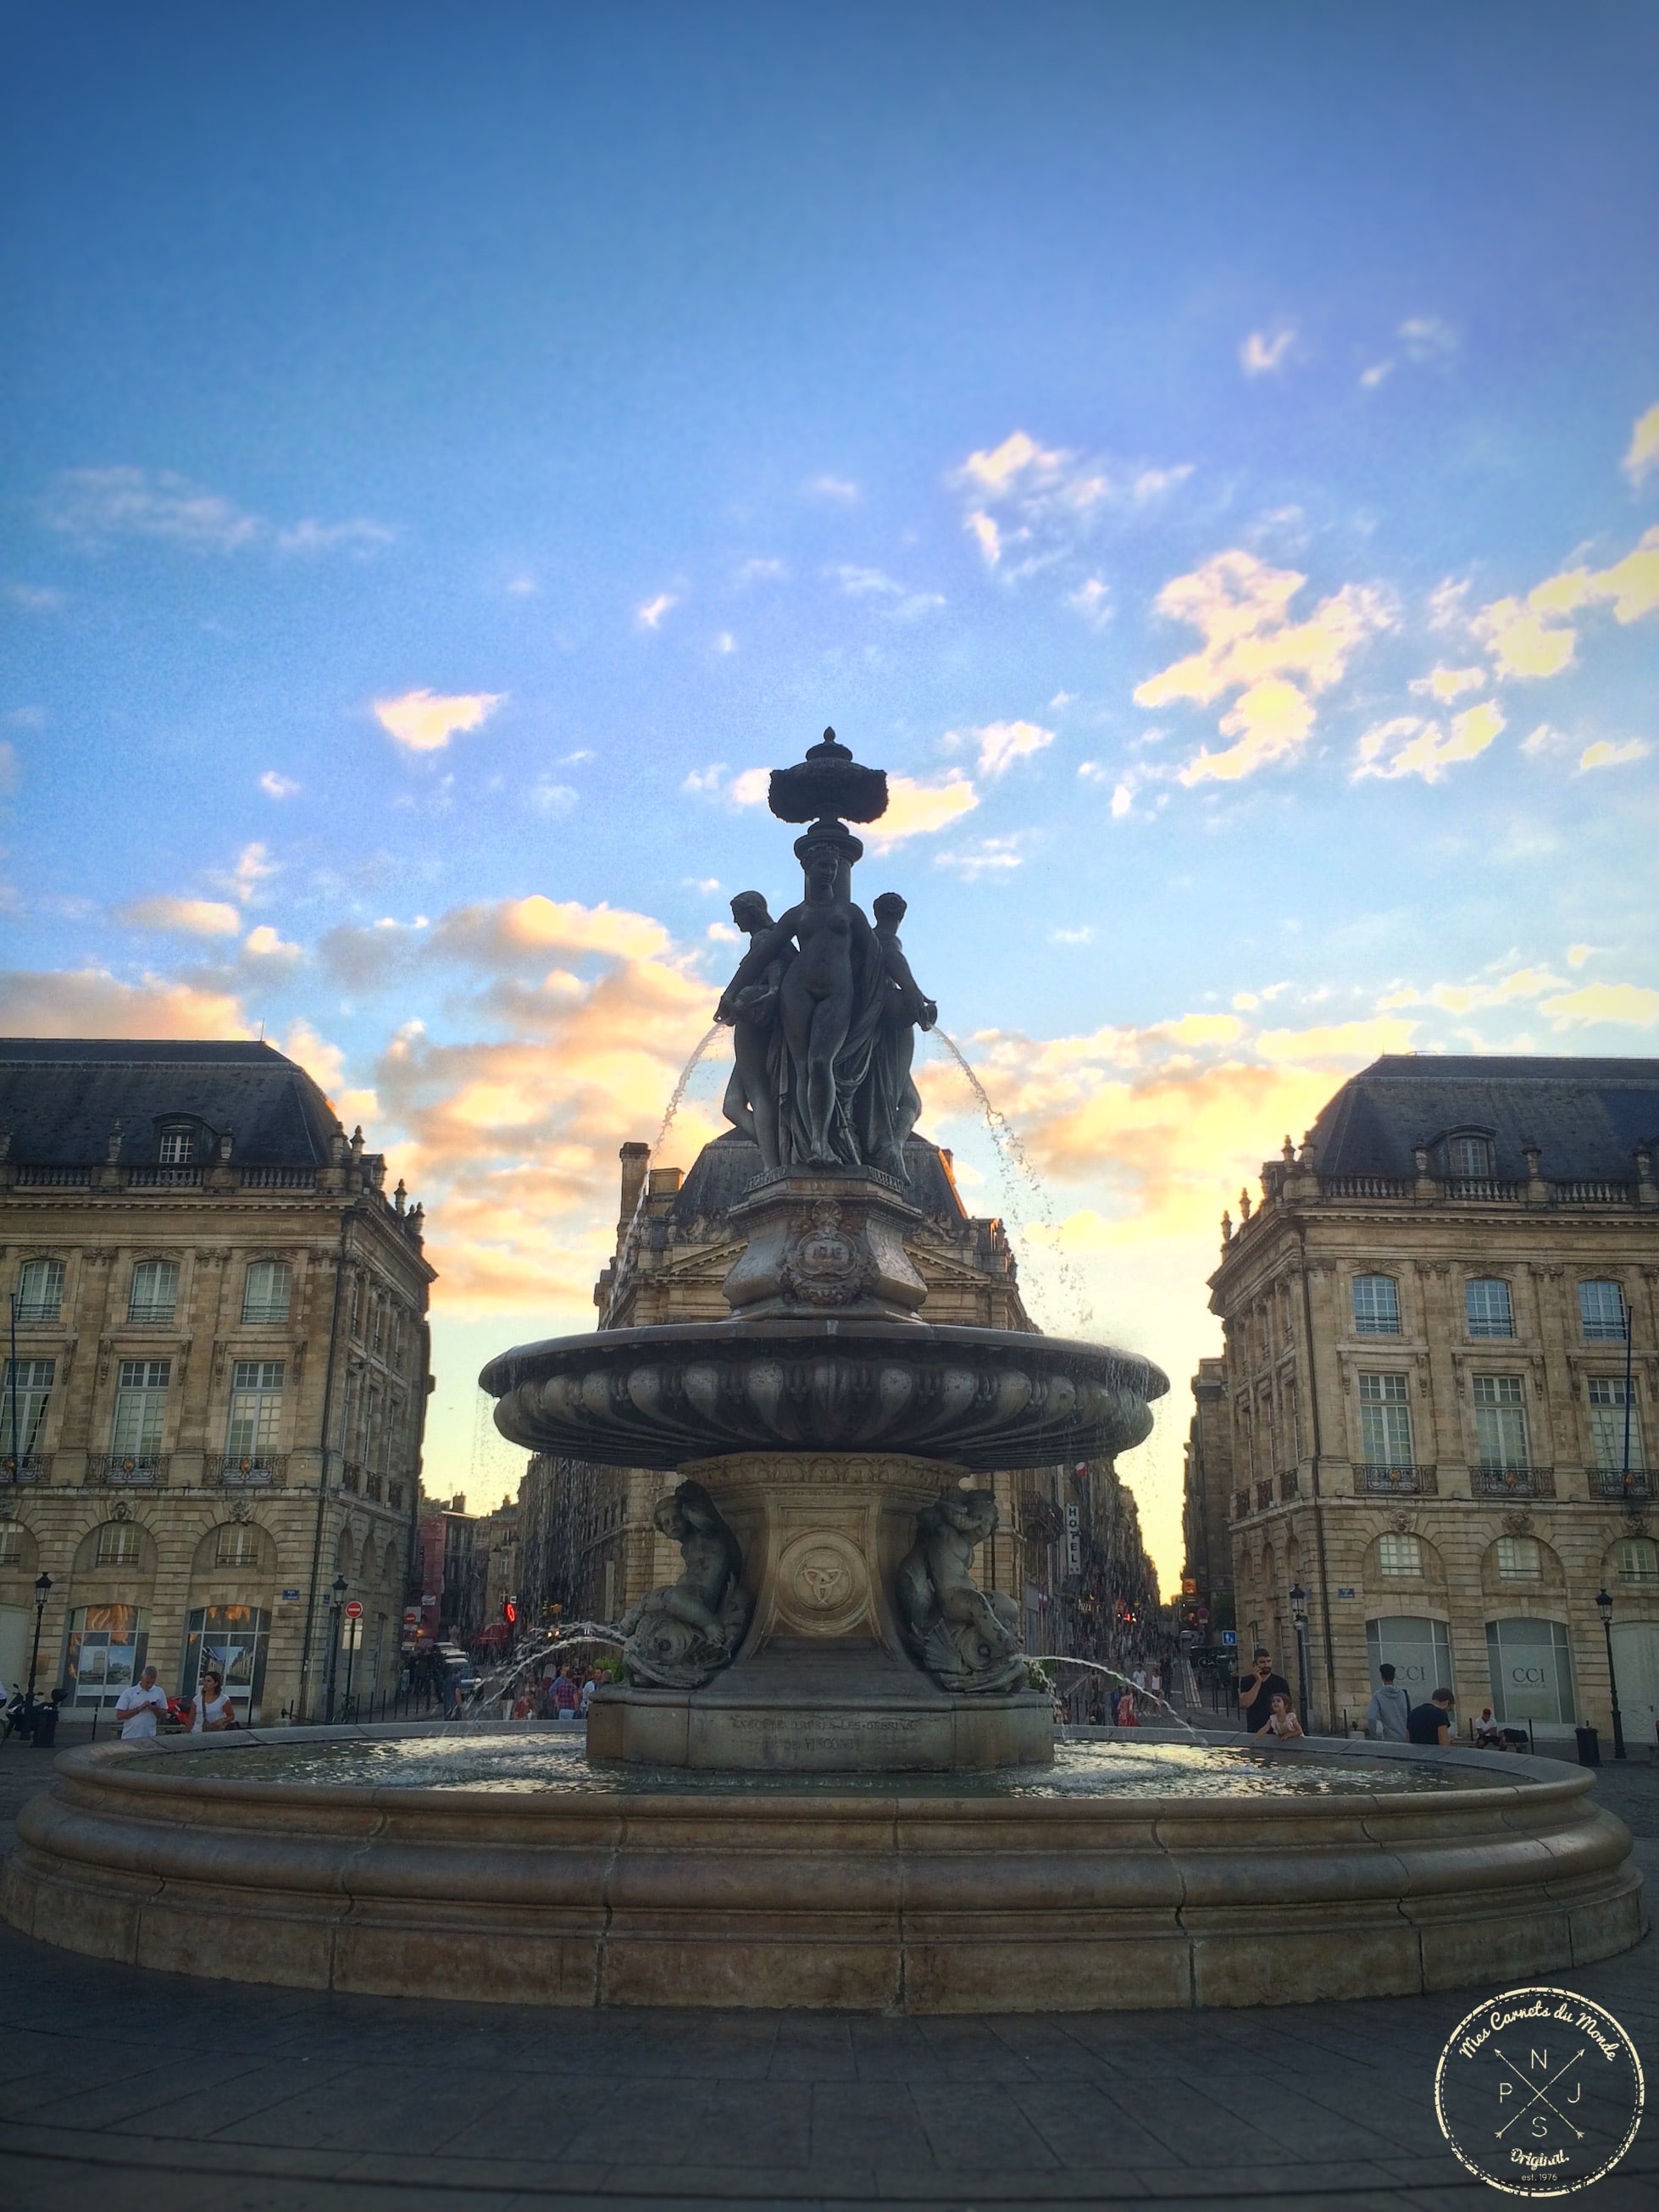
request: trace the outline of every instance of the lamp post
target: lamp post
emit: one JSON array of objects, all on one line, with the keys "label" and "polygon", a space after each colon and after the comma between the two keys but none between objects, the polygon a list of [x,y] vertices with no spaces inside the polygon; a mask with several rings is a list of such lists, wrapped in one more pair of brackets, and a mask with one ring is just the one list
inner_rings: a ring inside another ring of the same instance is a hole
[{"label": "lamp post", "polygon": [[1595,1601],[1603,1626],[1608,1668],[1614,1756],[1620,1759],[1626,1757],[1611,1638],[1611,1625],[1614,1601],[1604,1586],[1598,1593]]},{"label": "lamp post", "polygon": [[1309,1709],[1309,1676],[1307,1648],[1308,1610],[1308,1592],[1298,1583],[1292,1586],[1289,1593],[1291,1606],[1297,1656],[1299,1711],[1305,1725],[1310,1725]]},{"label": "lamp post", "polygon": [[325,1722],[331,1726],[335,1715],[335,1698],[342,1607],[349,1583],[343,1573],[336,1577],[331,1587],[332,1612],[331,1617],[329,1655],[325,1698]]},{"label": "lamp post", "polygon": [[33,1640],[24,1707],[23,1727],[26,1733],[32,1727],[40,1646],[44,1611],[52,1584],[50,1576],[42,1571],[34,1583],[36,1614]]}]

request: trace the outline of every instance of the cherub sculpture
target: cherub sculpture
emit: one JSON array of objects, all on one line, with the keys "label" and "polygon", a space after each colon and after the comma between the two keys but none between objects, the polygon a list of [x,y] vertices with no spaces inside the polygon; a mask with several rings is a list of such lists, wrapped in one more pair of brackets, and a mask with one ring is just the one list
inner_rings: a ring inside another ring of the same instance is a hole
[{"label": "cherub sculpture", "polygon": [[974,1551],[999,1525],[998,1510],[990,1491],[965,1492],[951,1485],[917,1516],[917,1540],[901,1564],[897,1578],[898,1607],[907,1644],[920,1664],[944,1689],[960,1692],[1006,1692],[1024,1688],[1027,1679],[1017,1607],[1001,1591],[981,1592],[972,1578]]},{"label": "cherub sculpture", "polygon": [[629,1639],[622,1656],[629,1681],[647,1686],[693,1689],[732,1661],[747,1628],[750,1607],[740,1582],[742,1555],[736,1539],[703,1486],[689,1479],[659,1503],[653,1516],[656,1527],[679,1544],[684,1569],[676,1583],[651,1590],[631,1607],[620,1625]]}]

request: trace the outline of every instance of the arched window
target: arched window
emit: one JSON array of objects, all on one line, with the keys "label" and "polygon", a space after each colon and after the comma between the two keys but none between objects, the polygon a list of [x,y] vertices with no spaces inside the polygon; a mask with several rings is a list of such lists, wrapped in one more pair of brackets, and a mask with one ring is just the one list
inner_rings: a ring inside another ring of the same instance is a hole
[{"label": "arched window", "polygon": [[1379,1537],[1378,1571],[1382,1577],[1392,1578],[1408,1578],[1420,1576],[1423,1571],[1420,1541],[1414,1534],[1402,1533],[1386,1533]]},{"label": "arched window", "polygon": [[98,1566],[134,1565],[141,1559],[143,1550],[142,1531],[137,1523],[112,1522],[103,1524],[99,1529],[95,1553],[95,1563]]},{"label": "arched window", "polygon": [[258,1565],[260,1555],[260,1531],[252,1524],[224,1524],[218,1529],[215,1559],[216,1567],[232,1569]]},{"label": "arched window", "polygon": [[1495,1546],[1496,1563],[1499,1579],[1524,1580],[1536,1579],[1541,1572],[1541,1557],[1538,1540],[1529,1535],[1511,1535],[1498,1537]]},{"label": "arched window", "polygon": [[60,1316],[64,1280],[64,1264],[58,1259],[40,1257],[25,1262],[18,1278],[16,1318],[19,1326],[57,1323]]},{"label": "arched window", "polygon": [[246,1270],[241,1318],[245,1325],[285,1323],[289,1317],[293,1272],[287,1262],[270,1258],[252,1262]]},{"label": "arched window", "polygon": [[179,1123],[164,1127],[160,1133],[158,1158],[161,1165],[182,1165],[190,1164],[196,1157],[196,1131],[191,1124]]},{"label": "arched window", "polygon": [[1355,1334],[1394,1335],[1401,1333],[1397,1285],[1394,1278],[1382,1274],[1356,1275],[1352,1285]]},{"label": "arched window", "polygon": [[134,1267],[131,1286],[128,1320],[135,1323],[170,1322],[173,1318],[177,1300],[179,1268],[175,1261],[156,1259],[139,1262]]},{"label": "arched window", "polygon": [[1451,1137],[1447,1143],[1449,1173],[1455,1178],[1488,1178],[1492,1174],[1492,1149],[1490,1139],[1478,1134],[1461,1134]]},{"label": "arched window", "polygon": [[1622,1582],[1646,1583],[1659,1582],[1659,1547],[1651,1538],[1640,1537],[1620,1540],[1614,1547],[1617,1577]]},{"label": "arched window", "polygon": [[1626,1334],[1626,1313],[1621,1285],[1613,1280],[1583,1280],[1577,1285],[1583,1337],[1589,1340],[1623,1340]]},{"label": "arched window", "polygon": [[1510,1286],[1506,1279],[1497,1278],[1472,1278],[1466,1282],[1466,1311],[1469,1336],[1482,1338],[1510,1338],[1514,1333]]}]

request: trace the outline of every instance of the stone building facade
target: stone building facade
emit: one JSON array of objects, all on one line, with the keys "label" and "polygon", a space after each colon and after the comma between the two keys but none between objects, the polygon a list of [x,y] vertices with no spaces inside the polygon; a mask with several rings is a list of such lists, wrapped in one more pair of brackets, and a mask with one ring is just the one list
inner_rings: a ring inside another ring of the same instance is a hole
[{"label": "stone building facade", "polygon": [[1225,1515],[1242,1649],[1263,1640],[1295,1680],[1294,1588],[1304,1590],[1310,1703],[1321,1726],[1358,1720],[1384,1659],[1422,1696],[1443,1681],[1455,1692],[1462,1725],[1486,1705],[1540,1741],[1568,1740],[1576,1723],[1611,1727],[1608,1641],[1597,1595],[1611,1598],[1611,1650],[1626,1737],[1650,1746],[1659,1717],[1659,1524],[1649,1468],[1659,1408],[1658,1061],[1388,1056],[1342,1086],[1303,1145],[1263,1167],[1260,1204],[1244,1194],[1211,1285],[1226,1354],[1200,1369],[1199,1407],[1187,1505],[1190,1563]]},{"label": "stone building facade", "polygon": [[[994,1475],[1002,1526],[979,1554],[979,1579],[1006,1590],[1024,1606],[1029,1649],[1105,1657],[1153,1613],[1156,1580],[1142,1545],[1133,1498],[1109,1461]],[[623,1146],[616,1254],[595,1286],[601,1328],[726,1320],[721,1282],[744,1247],[726,1216],[762,1170],[757,1146],[732,1130],[703,1148],[691,1170],[650,1169],[644,1144]],[[611,1468],[538,1455],[520,1486],[519,1529],[522,1585],[528,1619],[558,1607],[562,1619],[616,1621],[637,1595],[678,1574],[678,1553],[653,1526],[652,1510],[672,1480],[659,1471]],[[1000,1220],[969,1217],[955,1187],[950,1152],[914,1136],[907,1144],[908,1199],[925,1217],[906,1247],[928,1286],[921,1317],[946,1323],[1030,1331],[1013,1255]]]},{"label": "stone building facade", "polygon": [[146,1658],[173,1695],[191,1691],[204,1649],[220,1654],[238,1711],[249,1718],[321,1711],[342,1630],[334,1597],[362,1605],[351,1674],[360,1694],[395,1686],[419,1487],[421,1440],[430,1380],[422,1212],[385,1188],[385,1162],[345,1129],[305,1071],[263,1042],[11,1040],[0,1044],[0,1288],[16,1319],[0,1396],[0,1674],[26,1678],[33,1646],[37,1578],[51,1579],[40,1625],[39,1692],[65,1684],[70,1716],[100,1717]]}]

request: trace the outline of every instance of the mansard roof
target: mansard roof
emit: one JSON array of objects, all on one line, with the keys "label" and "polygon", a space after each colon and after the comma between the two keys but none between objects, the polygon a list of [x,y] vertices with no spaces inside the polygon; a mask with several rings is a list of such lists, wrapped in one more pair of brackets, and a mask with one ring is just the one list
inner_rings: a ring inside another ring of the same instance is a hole
[{"label": "mansard roof", "polygon": [[0,1127],[9,1133],[9,1156],[15,1162],[44,1165],[103,1164],[113,1127],[122,1127],[118,1162],[133,1165],[155,1160],[161,1123],[185,1119],[200,1124],[212,1140],[232,1129],[237,1162],[301,1166],[325,1164],[340,1124],[323,1092],[305,1070],[265,1042],[105,1039],[0,1039]]},{"label": "mansard roof", "polygon": [[1322,1175],[1411,1176],[1414,1144],[1438,1145],[1456,1133],[1486,1134],[1493,1143],[1495,1176],[1518,1180],[1526,1174],[1525,1148],[1534,1145],[1540,1151],[1540,1173],[1550,1181],[1630,1181],[1634,1148],[1659,1141],[1659,1059],[1387,1054],[1350,1079],[1322,1109],[1313,1130],[1316,1166]]}]

